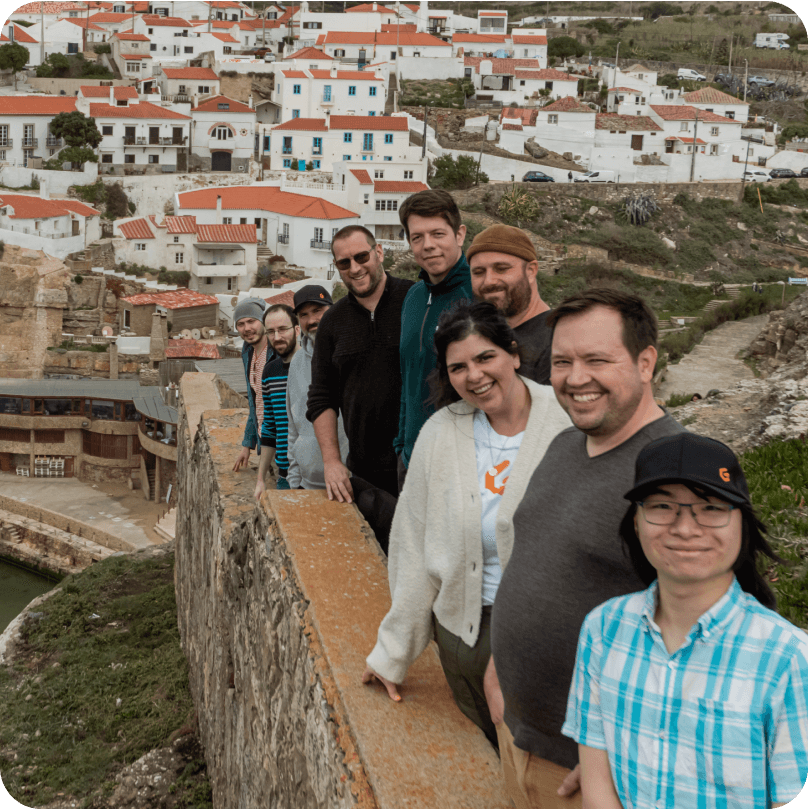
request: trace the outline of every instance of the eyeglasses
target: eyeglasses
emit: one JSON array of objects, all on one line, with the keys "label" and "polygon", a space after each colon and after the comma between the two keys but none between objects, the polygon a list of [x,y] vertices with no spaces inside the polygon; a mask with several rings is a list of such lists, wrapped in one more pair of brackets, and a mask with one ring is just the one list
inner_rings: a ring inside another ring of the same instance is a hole
[{"label": "eyeglasses", "polygon": [[683,508],[689,508],[697,524],[703,527],[723,527],[729,524],[731,512],[737,507],[728,503],[711,503],[705,502],[689,504],[660,500],[652,501],[639,501],[638,505],[642,507],[644,517],[647,522],[654,525],[671,525],[676,522]]},{"label": "eyeglasses", "polygon": [[366,264],[370,258],[371,251],[363,251],[351,257],[347,257],[339,260],[335,260],[335,265],[339,271],[344,271],[350,268],[352,260],[361,265]]},{"label": "eyeglasses", "polygon": [[281,335],[293,329],[295,326],[285,327],[274,330],[267,330],[266,332],[269,337],[273,338],[277,335]]}]

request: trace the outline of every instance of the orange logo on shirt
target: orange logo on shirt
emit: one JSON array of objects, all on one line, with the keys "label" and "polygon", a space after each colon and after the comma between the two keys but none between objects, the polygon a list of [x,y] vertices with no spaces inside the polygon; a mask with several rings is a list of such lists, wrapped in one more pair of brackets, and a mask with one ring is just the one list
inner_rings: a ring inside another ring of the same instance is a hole
[{"label": "orange logo on shirt", "polygon": [[496,486],[496,478],[509,467],[510,463],[507,459],[486,472],[485,481],[485,488],[492,493],[498,495],[502,495],[505,490],[505,484],[507,483],[508,477],[503,478],[499,487]]},{"label": "orange logo on shirt", "polygon": [[720,468],[719,471],[720,478],[725,482],[729,482],[731,478],[727,468]]}]

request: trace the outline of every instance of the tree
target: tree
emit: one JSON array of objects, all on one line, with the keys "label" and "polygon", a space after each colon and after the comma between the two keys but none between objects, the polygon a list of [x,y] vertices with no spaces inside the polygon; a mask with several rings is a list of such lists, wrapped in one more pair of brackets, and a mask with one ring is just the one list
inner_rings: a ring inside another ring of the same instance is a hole
[{"label": "tree", "polygon": [[68,162],[82,164],[86,162],[98,162],[98,157],[93,151],[101,142],[102,136],[97,127],[94,118],[89,118],[77,110],[69,113],[60,113],[53,118],[50,127],[51,134],[55,137],[64,139],[67,146],[59,155],[64,162]]},{"label": "tree", "polygon": [[54,76],[59,77],[63,77],[69,72],[70,66],[70,62],[64,54],[57,53],[53,53],[48,56],[44,62],[36,67],[37,77],[49,77]]},{"label": "tree", "polygon": [[470,155],[459,155],[456,161],[449,153],[435,160],[433,166],[434,173],[431,182],[434,187],[443,188],[448,190],[469,188],[474,185],[477,180],[482,183],[488,183],[488,176],[481,171],[478,173],[477,161]]},{"label": "tree", "polygon": [[575,38],[566,36],[556,37],[549,40],[548,49],[548,57],[556,57],[564,59],[571,56],[578,57],[583,56],[586,50],[583,44],[578,42]]},{"label": "tree", "polygon": [[15,42],[11,42],[0,47],[0,70],[12,69],[14,78],[14,87],[16,91],[16,73],[24,68],[29,61],[29,51],[24,47]]}]

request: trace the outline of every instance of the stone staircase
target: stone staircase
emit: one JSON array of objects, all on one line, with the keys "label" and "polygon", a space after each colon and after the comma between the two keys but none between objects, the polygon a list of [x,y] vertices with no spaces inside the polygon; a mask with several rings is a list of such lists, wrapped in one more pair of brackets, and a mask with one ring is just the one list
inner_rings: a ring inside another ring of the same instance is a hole
[{"label": "stone staircase", "polygon": [[156,469],[152,468],[147,470],[148,490],[148,500],[153,501],[155,498],[155,470]]},{"label": "stone staircase", "polygon": [[267,263],[275,254],[269,247],[265,246],[258,246],[257,251],[257,261],[259,265],[263,263]]}]

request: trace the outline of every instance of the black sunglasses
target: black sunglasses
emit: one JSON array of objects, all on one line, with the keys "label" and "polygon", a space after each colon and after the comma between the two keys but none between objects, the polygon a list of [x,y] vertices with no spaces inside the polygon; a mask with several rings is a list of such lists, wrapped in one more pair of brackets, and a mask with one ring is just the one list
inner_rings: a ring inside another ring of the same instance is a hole
[{"label": "black sunglasses", "polygon": [[350,268],[352,259],[358,264],[363,265],[367,263],[371,255],[371,251],[362,251],[351,257],[347,257],[339,260],[335,260],[335,265],[339,271],[344,271]]}]

